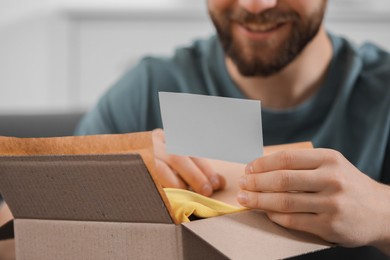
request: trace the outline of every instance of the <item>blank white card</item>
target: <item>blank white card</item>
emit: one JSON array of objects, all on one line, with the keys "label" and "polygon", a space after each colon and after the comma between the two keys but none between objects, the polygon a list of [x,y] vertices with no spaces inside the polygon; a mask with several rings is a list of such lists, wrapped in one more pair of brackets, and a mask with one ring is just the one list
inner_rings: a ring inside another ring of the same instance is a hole
[{"label": "blank white card", "polygon": [[180,93],[159,92],[160,107],[166,141],[167,152],[173,154],[222,160],[241,163],[247,163],[263,155],[263,144],[261,114],[261,106],[260,101],[200,95]]}]

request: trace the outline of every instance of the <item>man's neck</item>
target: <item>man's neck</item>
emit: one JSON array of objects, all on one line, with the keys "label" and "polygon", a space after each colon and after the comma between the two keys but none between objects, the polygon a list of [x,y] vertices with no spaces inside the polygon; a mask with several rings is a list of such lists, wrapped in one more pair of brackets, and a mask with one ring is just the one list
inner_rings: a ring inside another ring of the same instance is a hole
[{"label": "man's neck", "polygon": [[226,62],[227,68],[233,80],[245,95],[251,99],[261,100],[262,106],[271,109],[285,109],[297,106],[306,100],[316,92],[323,82],[328,68],[332,58],[332,45],[325,30],[322,26],[315,37],[306,47],[298,57],[280,72],[269,77],[245,77],[240,74],[232,60],[226,57]]}]

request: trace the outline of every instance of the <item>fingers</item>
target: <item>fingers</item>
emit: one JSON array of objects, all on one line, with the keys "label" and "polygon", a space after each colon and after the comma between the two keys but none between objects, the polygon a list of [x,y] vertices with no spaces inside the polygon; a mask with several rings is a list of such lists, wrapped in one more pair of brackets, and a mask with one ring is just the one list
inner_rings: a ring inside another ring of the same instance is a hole
[{"label": "fingers", "polygon": [[166,163],[158,159],[156,159],[156,169],[158,177],[160,184],[164,187],[169,187],[186,189],[188,187],[187,186],[181,178],[175,173],[172,170]]},{"label": "fingers", "polygon": [[189,186],[196,192],[206,196],[211,196],[214,190],[219,190],[224,188],[226,182],[224,178],[217,173],[206,159],[192,158],[184,156],[170,155],[166,153],[166,149],[164,133],[162,129],[156,129],[152,131],[157,173],[161,184],[165,187],[173,187],[186,188]]},{"label": "fingers", "polygon": [[[240,181],[240,186],[243,190],[238,195],[237,199],[245,207],[263,210],[273,222],[287,228],[303,231],[317,235],[327,241],[344,245],[357,246],[369,243],[366,241],[375,241],[377,235],[371,236],[372,231],[367,232],[366,227],[370,225],[369,219],[375,219],[375,223],[382,222],[377,216],[380,212],[367,207],[365,205],[375,205],[375,199],[370,199],[370,185],[365,181],[370,179],[350,163],[342,154],[334,150],[326,149],[312,149],[314,150],[288,151],[279,152],[256,160],[247,165],[247,171]],[[381,230],[375,233],[380,234]],[[375,188],[371,190],[375,193]]]},{"label": "fingers", "polygon": [[326,182],[322,180],[322,176],[318,172],[314,174],[314,171],[310,170],[275,170],[277,171],[268,172],[257,174],[246,174],[240,178],[240,188],[250,191],[267,192],[284,192],[293,191],[316,192],[323,190],[325,187]]},{"label": "fingers", "polygon": [[246,173],[259,173],[271,171],[288,169],[291,170],[306,170],[315,169],[319,167],[322,163],[324,159],[322,152],[318,149],[302,149],[300,150],[288,150],[284,151],[276,152],[268,156],[265,156],[257,159],[248,164],[246,168]]},{"label": "fingers", "polygon": [[162,181],[161,182],[164,187],[168,187],[187,188],[188,185],[196,192],[206,196],[211,196],[215,190],[220,190],[224,188],[226,184],[225,178],[216,173],[208,161],[203,159],[172,155],[165,156],[166,162],[160,159],[156,159],[156,166]]},{"label": "fingers", "polygon": [[206,159],[194,158],[192,158],[193,161],[202,172],[202,173],[206,175],[206,176],[210,182],[214,190],[220,190],[224,188],[226,183],[225,178],[217,173],[214,169]]},{"label": "fingers", "polygon": [[193,161],[188,157],[174,155],[170,155],[168,161],[170,167],[177,172],[184,181],[196,192],[206,196],[211,196],[214,190],[212,185],[210,181],[207,177]]},{"label": "fingers", "polygon": [[321,203],[321,198],[315,194],[311,193],[300,193],[296,192],[292,193],[261,193],[255,192],[241,191],[238,195],[238,199],[239,203],[246,207],[250,208],[254,208],[262,210],[269,212],[290,213],[320,213],[324,211],[324,203]]}]

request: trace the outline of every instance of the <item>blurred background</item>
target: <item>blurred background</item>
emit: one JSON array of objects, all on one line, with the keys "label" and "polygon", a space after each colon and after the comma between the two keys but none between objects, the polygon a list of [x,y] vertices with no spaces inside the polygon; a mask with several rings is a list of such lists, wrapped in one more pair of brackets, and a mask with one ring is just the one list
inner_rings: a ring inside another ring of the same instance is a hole
[{"label": "blurred background", "polygon": [[[210,35],[214,31],[207,17],[205,0],[50,0],[0,0],[0,114],[25,114],[83,112],[93,106],[103,92],[116,81],[125,70],[132,66],[144,55],[169,55],[175,47],[190,43],[193,39]],[[390,0],[329,0],[330,4],[326,19],[329,30],[344,35],[357,43],[370,41],[390,50]]]}]

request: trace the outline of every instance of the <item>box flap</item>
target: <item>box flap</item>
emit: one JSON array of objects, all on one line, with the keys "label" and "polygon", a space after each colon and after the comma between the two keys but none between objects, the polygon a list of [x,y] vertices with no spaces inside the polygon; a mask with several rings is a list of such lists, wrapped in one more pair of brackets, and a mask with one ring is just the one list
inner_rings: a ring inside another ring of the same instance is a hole
[{"label": "box flap", "polygon": [[8,204],[15,218],[76,220],[103,221],[162,223],[172,223],[167,209],[141,157],[137,154],[119,154],[117,155],[64,155],[0,157],[0,190]]},{"label": "box flap", "polygon": [[[0,155],[10,156],[15,155],[54,155],[77,154],[107,154],[130,153],[136,153],[140,154],[148,169],[153,178],[156,177],[154,164],[153,145],[151,132],[138,132],[140,133],[120,134],[82,136],[55,137],[49,138],[28,138],[0,137]],[[156,182],[159,189],[162,187]]]},{"label": "box flap", "polygon": [[16,246],[16,259],[37,260],[122,260],[142,259],[175,260],[181,259],[180,238],[176,236],[179,226],[169,224],[151,223],[130,223],[77,221],[45,220],[15,219]]},{"label": "box flap", "polygon": [[185,223],[182,225],[187,228],[220,251],[230,259],[280,259],[294,256],[328,248],[329,244],[318,238],[309,234],[295,231],[288,230],[270,221],[264,213],[253,211],[247,211],[208,219]]},{"label": "box flap", "polygon": [[[95,154],[112,154],[135,153],[139,154],[142,158],[150,174],[154,181],[155,185],[165,205],[169,210],[170,205],[166,196],[157,180],[155,172],[153,153],[153,146],[151,132],[142,132],[138,133],[109,135],[83,136],[57,137],[53,138],[26,138],[0,137],[0,154],[6,157],[26,155],[26,156],[49,155],[72,155]],[[15,211],[11,205],[11,211]],[[149,192],[146,197],[150,196]],[[170,219],[174,219],[172,215]]]}]

